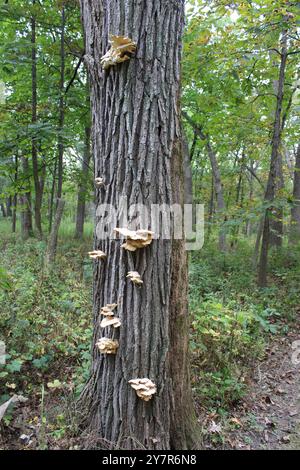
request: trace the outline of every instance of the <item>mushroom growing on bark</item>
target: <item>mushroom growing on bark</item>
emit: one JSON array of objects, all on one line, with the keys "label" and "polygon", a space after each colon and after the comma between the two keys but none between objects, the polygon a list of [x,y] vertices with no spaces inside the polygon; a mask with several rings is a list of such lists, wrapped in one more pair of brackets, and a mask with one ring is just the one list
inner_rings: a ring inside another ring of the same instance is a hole
[{"label": "mushroom growing on bark", "polygon": [[114,231],[120,235],[126,238],[126,243],[122,244],[122,248],[126,249],[126,250],[134,252],[138,249],[143,248],[151,244],[152,240],[153,240],[154,232],[147,230],[143,230],[141,229],[136,231],[130,230],[126,228],[115,228]]},{"label": "mushroom growing on bark", "polygon": [[114,316],[114,312],[112,311],[119,305],[115,303],[113,304],[108,304],[104,307],[101,308],[100,314],[106,316]]},{"label": "mushroom growing on bark", "polygon": [[105,337],[102,337],[96,344],[96,345],[101,353],[104,354],[116,354],[117,350],[119,346],[119,342],[117,340],[113,340]]},{"label": "mushroom growing on bark", "polygon": [[101,59],[101,64],[105,71],[111,66],[117,65],[115,64],[121,63],[130,59],[128,53],[130,54],[134,53],[136,49],[136,45],[131,39],[127,37],[111,35],[109,41],[111,47],[105,55]]},{"label": "mushroom growing on bark", "polygon": [[101,322],[100,324],[101,328],[104,328],[108,326],[112,326],[115,328],[117,328],[121,326],[121,322],[119,318],[112,316],[106,316]]},{"label": "mushroom growing on bark", "polygon": [[93,250],[95,251],[88,252],[90,258],[93,259],[97,260],[100,259],[104,259],[106,258],[106,254],[103,251],[99,250]]},{"label": "mushroom growing on bark", "polygon": [[104,186],[104,179],[100,177],[96,177],[98,178],[95,178],[95,184],[97,188],[99,188],[103,186]]},{"label": "mushroom growing on bark", "polygon": [[157,391],[156,385],[150,379],[146,378],[136,378],[138,379],[133,379],[128,382],[134,390],[135,390],[138,397],[145,401],[149,401],[152,397]]},{"label": "mushroom growing on bark", "polygon": [[129,271],[126,277],[130,279],[133,283],[139,285],[143,284],[143,282],[139,273],[135,271]]}]

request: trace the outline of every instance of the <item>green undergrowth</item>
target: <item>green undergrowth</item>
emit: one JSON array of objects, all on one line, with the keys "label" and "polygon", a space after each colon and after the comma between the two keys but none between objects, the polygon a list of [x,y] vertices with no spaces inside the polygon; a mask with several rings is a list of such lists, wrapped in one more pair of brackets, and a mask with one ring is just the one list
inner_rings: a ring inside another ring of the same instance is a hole
[{"label": "green undergrowth", "polygon": [[226,413],[237,404],[247,391],[247,380],[253,364],[264,355],[265,346],[273,334],[286,334],[300,309],[300,247],[286,247],[270,256],[270,279],[268,288],[258,289],[256,285],[256,275],[252,261],[252,247],[245,242],[240,242],[234,250],[224,254],[219,252],[215,247],[208,245],[201,251],[190,255],[190,307],[192,319],[191,338],[192,362],[193,366],[192,375],[193,388],[199,406],[218,413]]},{"label": "green undergrowth", "polygon": [[[14,393],[26,396],[33,407],[36,401],[39,415],[42,401],[46,403],[51,397],[60,394],[64,403],[71,396],[75,399],[79,394],[89,374],[90,351],[92,328],[92,264],[86,255],[91,245],[90,232],[82,242],[75,241],[69,229],[63,225],[60,234],[59,243],[55,266],[50,270],[45,269],[43,261],[46,243],[33,238],[23,242],[19,235],[9,234],[4,224],[1,227],[0,248],[1,252],[0,291],[0,341],[5,342],[6,352],[5,364],[0,365],[0,404]],[[8,423],[12,416],[8,412],[3,421]]]}]

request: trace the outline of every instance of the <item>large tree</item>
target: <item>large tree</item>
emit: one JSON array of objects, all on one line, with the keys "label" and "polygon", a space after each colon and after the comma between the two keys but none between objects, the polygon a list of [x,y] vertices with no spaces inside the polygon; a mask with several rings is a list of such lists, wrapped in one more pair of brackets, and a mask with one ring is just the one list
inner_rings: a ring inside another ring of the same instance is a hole
[{"label": "large tree", "polygon": [[[134,253],[124,250],[118,240],[98,239],[96,234],[95,247],[107,253],[107,262],[96,262],[94,273],[94,340],[91,378],[82,396],[87,414],[87,425],[107,443],[124,448],[171,449],[188,448],[195,445],[195,422],[190,394],[188,358],[187,260],[183,240],[154,240],[151,245]],[[85,61],[89,74],[91,88],[92,136],[95,165],[95,176],[103,178],[104,186],[97,190],[96,204],[106,203],[117,206],[120,197],[126,198],[129,204],[143,204],[149,208],[151,204],[183,203],[182,139],[180,119],[180,76],[181,38],[184,20],[184,0],[123,0],[82,0],[81,4],[86,43]],[[99,338],[111,334],[107,328],[103,332],[99,326],[99,310],[107,304],[117,302],[118,306],[117,314],[122,323],[118,334],[119,348],[115,356],[101,355],[95,344]],[[128,61],[103,71],[100,61],[109,48],[108,38],[111,34],[129,37],[137,44],[136,54]],[[139,377],[147,377],[157,384],[157,393],[151,401],[145,402],[138,397],[127,381]],[[143,286],[139,289],[126,279],[127,272],[134,269],[143,277]]]}]

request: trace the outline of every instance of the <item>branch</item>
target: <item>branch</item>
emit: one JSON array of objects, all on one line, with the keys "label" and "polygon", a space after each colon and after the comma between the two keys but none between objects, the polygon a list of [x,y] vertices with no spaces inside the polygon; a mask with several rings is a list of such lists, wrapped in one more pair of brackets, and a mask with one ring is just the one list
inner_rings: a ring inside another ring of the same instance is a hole
[{"label": "branch", "polygon": [[201,127],[193,121],[185,111],[181,111],[183,116],[191,126],[193,129],[196,135],[198,135],[201,139],[202,140],[207,140],[207,137],[203,132]]},{"label": "branch", "polygon": [[294,87],[290,95],[289,100],[282,118],[281,130],[282,132],[285,126],[288,114],[292,104],[294,94],[299,87],[297,86],[295,87]]},{"label": "branch", "polygon": [[65,90],[65,94],[67,94],[68,91],[72,85],[77,75],[78,70],[83,60],[84,54],[85,53],[83,53],[80,58],[74,71],[74,73],[72,77]]},{"label": "branch", "polygon": [[263,189],[264,190],[265,190],[265,186],[264,185],[260,179],[252,168],[246,165],[246,168],[253,176],[258,182]]}]

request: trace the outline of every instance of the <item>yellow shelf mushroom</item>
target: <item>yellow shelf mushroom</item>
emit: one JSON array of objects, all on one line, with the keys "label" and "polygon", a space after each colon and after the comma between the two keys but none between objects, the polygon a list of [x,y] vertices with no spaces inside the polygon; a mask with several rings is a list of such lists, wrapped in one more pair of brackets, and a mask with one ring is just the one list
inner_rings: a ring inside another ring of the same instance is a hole
[{"label": "yellow shelf mushroom", "polygon": [[117,350],[119,346],[119,342],[117,340],[113,340],[105,337],[102,337],[96,344],[96,345],[101,353],[104,354],[116,354]]},{"label": "yellow shelf mushroom", "polygon": [[95,251],[88,252],[89,257],[92,259],[98,260],[98,259],[102,260],[100,259],[104,259],[106,258],[106,254],[103,251],[99,250],[93,250]]},{"label": "yellow shelf mushroom", "polygon": [[131,386],[136,392],[137,396],[146,402],[150,400],[157,391],[156,385],[150,379],[146,378],[136,378],[138,379],[133,379],[128,382]]},{"label": "yellow shelf mushroom", "polygon": [[154,236],[154,232],[147,230],[143,230],[141,229],[136,231],[130,230],[126,228],[115,228],[114,231],[118,234],[126,238],[126,243],[122,244],[122,248],[133,252],[137,250],[145,247],[151,244]]},{"label": "yellow shelf mushroom", "polygon": [[134,271],[129,271],[126,277],[130,279],[134,284],[139,285],[143,284],[143,280],[141,278],[140,274],[138,272]]},{"label": "yellow shelf mushroom", "polygon": [[131,59],[128,54],[134,53],[136,49],[136,45],[130,38],[121,36],[111,35],[109,39],[109,43],[111,46],[107,53],[102,57],[100,62],[104,70],[106,70],[110,67]]}]

